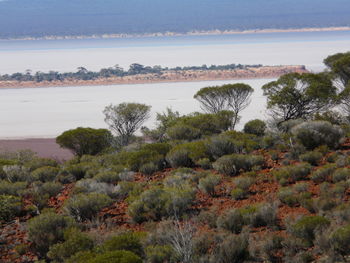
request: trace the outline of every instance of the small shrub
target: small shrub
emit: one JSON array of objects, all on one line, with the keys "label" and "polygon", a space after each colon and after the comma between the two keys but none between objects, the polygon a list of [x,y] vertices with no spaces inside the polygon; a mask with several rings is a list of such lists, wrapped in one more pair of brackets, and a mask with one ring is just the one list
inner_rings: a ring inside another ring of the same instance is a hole
[{"label": "small shrub", "polygon": [[115,185],[99,182],[93,179],[82,179],[84,180],[79,180],[75,185],[74,189],[76,193],[96,193],[103,194],[107,195],[112,198],[116,196],[117,191],[117,187]]},{"label": "small shrub", "polygon": [[236,188],[232,190],[230,194],[231,194],[231,196],[233,199],[238,200],[243,199],[247,197],[247,191],[244,190],[239,188]]},{"label": "small shrub", "polygon": [[253,134],[257,136],[263,136],[265,132],[266,128],[266,124],[264,121],[257,119],[247,122],[244,126],[244,132],[246,133]]},{"label": "small shrub", "polygon": [[255,183],[255,179],[251,177],[245,176],[243,177],[241,177],[234,179],[234,182],[237,187],[245,191],[248,191],[251,185],[253,185]]},{"label": "small shrub", "polygon": [[142,245],[141,240],[142,234],[140,233],[124,233],[113,237],[104,242],[103,246],[102,246],[104,251],[126,250],[130,251],[139,256],[141,256],[144,254]]},{"label": "small shrub", "polygon": [[114,184],[120,181],[119,172],[121,171],[108,170],[103,171],[99,172],[92,178],[99,182],[107,183],[110,184]]},{"label": "small shrub", "polygon": [[232,176],[236,175],[237,170],[235,164],[235,160],[229,155],[228,155],[220,157],[213,165],[214,169],[225,175]]},{"label": "small shrub", "polygon": [[64,242],[56,244],[50,247],[50,249],[47,255],[52,260],[56,262],[64,262],[72,256],[79,252],[88,251],[92,249],[94,245],[93,240],[86,234],[81,232],[75,228],[70,228],[64,231]]},{"label": "small shrub", "polygon": [[129,251],[125,251],[121,250],[119,251],[105,252],[105,253],[98,255],[94,258],[87,261],[87,263],[142,263],[142,259],[140,257]]},{"label": "small shrub", "polygon": [[201,158],[203,159],[199,159],[196,163],[196,165],[197,165],[203,169],[208,170],[208,169],[212,169],[212,165],[209,159],[210,158]]},{"label": "small shrub", "polygon": [[166,158],[169,163],[170,163],[171,167],[175,168],[182,167],[191,167],[193,164],[191,159],[189,155],[190,155],[189,151],[185,149],[181,149],[175,150],[173,149],[168,153]]},{"label": "small shrub", "polygon": [[220,176],[212,174],[209,174],[209,175],[199,180],[198,188],[202,191],[210,195],[213,195],[215,192],[215,186],[219,184],[221,180]]},{"label": "small shrub", "polygon": [[287,205],[292,207],[293,206],[297,205],[299,202],[297,196],[294,191],[290,188],[282,188],[278,193],[278,197],[282,203],[286,204]]},{"label": "small shrub", "polygon": [[5,178],[10,182],[14,183],[15,182],[32,182],[33,180],[31,176],[30,175],[30,171],[27,167],[19,165],[6,165],[2,168],[5,174]]},{"label": "small shrub", "polygon": [[11,220],[21,212],[22,206],[21,200],[17,197],[9,195],[0,195],[0,222],[7,222]]},{"label": "small shrub", "polygon": [[249,256],[248,245],[248,238],[246,235],[240,234],[242,235],[229,235],[224,237],[222,242],[218,245],[214,255],[214,262],[227,263],[237,263],[246,262]]},{"label": "small shrub", "polygon": [[332,247],[336,252],[343,256],[348,255],[350,250],[350,225],[345,225],[347,226],[340,227],[338,228],[331,234],[330,239]]},{"label": "small shrub", "polygon": [[324,121],[312,121],[308,122],[304,122],[292,128],[292,133],[307,149],[311,150],[318,147],[322,145],[327,145],[329,148],[334,149],[338,147],[344,135],[341,128],[328,122]]},{"label": "small shrub", "polygon": [[238,148],[234,143],[232,139],[231,139],[226,135],[220,135],[210,138],[210,139],[206,145],[207,151],[213,159],[217,159],[221,157],[222,156],[231,154],[236,153],[238,152]]},{"label": "small shrub", "polygon": [[336,183],[342,181],[344,181],[350,178],[350,169],[348,168],[340,168],[335,170],[331,177],[333,182]]},{"label": "small shrub", "polygon": [[4,180],[0,180],[0,195],[9,195],[18,196],[22,194],[26,188],[27,187],[27,183],[25,182],[18,182],[12,183]]},{"label": "small shrub", "polygon": [[47,182],[55,180],[56,177],[59,171],[60,170],[56,167],[44,166],[45,167],[38,168],[31,173],[32,178],[37,181]]},{"label": "small shrub", "polygon": [[158,171],[159,171],[159,169],[157,165],[153,163],[148,163],[143,165],[142,165],[139,170],[142,173],[146,175],[151,175]]},{"label": "small shrub", "polygon": [[166,132],[167,136],[172,140],[185,140],[189,141],[197,139],[201,137],[201,132],[199,129],[192,127],[188,125],[182,124],[177,124],[173,126],[168,128]]},{"label": "small shrub", "polygon": [[266,203],[262,204],[258,204],[256,211],[251,214],[250,219],[250,224],[255,227],[268,226],[272,226],[276,224],[277,216],[277,212],[278,208],[277,204],[273,204]]},{"label": "small shrub", "polygon": [[321,167],[312,173],[310,179],[311,177],[311,180],[317,183],[320,183],[328,180],[331,174],[335,171],[336,167],[334,164],[328,164]]},{"label": "small shrub", "polygon": [[299,163],[301,164],[286,166],[281,168],[273,172],[274,177],[280,182],[280,184],[284,185],[284,184],[296,182],[296,181],[305,179],[307,176],[311,171],[311,165],[307,163]]},{"label": "small shrub", "polygon": [[29,238],[34,244],[38,251],[43,255],[49,250],[49,247],[63,240],[64,234],[64,230],[69,227],[73,226],[73,221],[68,217],[61,215],[55,213],[50,211],[39,215],[29,220],[28,224],[28,228]]},{"label": "small shrub", "polygon": [[111,204],[112,200],[108,196],[104,194],[92,193],[87,194],[80,194],[72,196],[71,198],[67,200],[64,206],[64,210],[71,216],[80,222],[91,219],[103,208]]},{"label": "small shrub", "polygon": [[219,216],[217,220],[217,226],[222,229],[229,231],[236,234],[240,233],[242,229],[244,224],[244,220],[242,215],[239,209],[230,209],[232,210],[225,211],[225,213]]},{"label": "small shrub", "polygon": [[298,237],[303,239],[310,245],[311,245],[315,237],[315,231],[317,230],[321,230],[325,228],[330,224],[329,220],[321,216],[304,216],[295,223],[291,228],[292,234],[293,234]]},{"label": "small shrub", "polygon": [[321,160],[323,156],[322,153],[315,151],[311,151],[306,153],[305,153],[299,156],[300,160],[304,162],[307,162],[314,166],[317,166],[320,161]]},{"label": "small shrub", "polygon": [[147,246],[145,250],[146,255],[146,259],[148,263],[156,263],[171,262],[171,258],[172,258],[174,253],[172,248],[168,245],[153,245],[151,246]]},{"label": "small shrub", "polygon": [[62,184],[61,184],[57,182],[47,182],[42,184],[41,182],[34,184],[33,189],[36,194],[41,195],[43,196],[48,195],[48,197],[52,197],[57,195],[63,188]]}]

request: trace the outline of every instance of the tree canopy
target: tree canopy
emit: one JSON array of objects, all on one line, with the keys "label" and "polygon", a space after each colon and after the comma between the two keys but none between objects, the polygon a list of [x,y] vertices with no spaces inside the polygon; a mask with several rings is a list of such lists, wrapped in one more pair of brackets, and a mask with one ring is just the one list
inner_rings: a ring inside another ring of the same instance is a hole
[{"label": "tree canopy", "polygon": [[316,113],[325,110],[333,105],[337,95],[337,91],[328,74],[323,73],[317,74],[307,73],[301,74],[295,73],[291,73],[281,76],[277,81],[273,81],[267,84],[262,87],[265,96],[267,96],[267,106],[273,118],[277,120],[281,123],[288,120],[301,118],[305,119]]}]

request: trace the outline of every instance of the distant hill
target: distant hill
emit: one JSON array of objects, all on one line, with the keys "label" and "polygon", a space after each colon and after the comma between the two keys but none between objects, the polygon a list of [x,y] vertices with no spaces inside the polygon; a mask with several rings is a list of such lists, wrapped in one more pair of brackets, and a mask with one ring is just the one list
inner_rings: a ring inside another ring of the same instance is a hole
[{"label": "distant hill", "polygon": [[279,28],[323,27],[336,26],[350,26],[350,0],[344,0],[213,0],[0,0],[0,38],[19,37],[31,36],[36,37],[51,35],[81,35],[104,34],[117,34],[121,33],[138,34],[170,31],[183,33],[193,30],[235,29],[239,30],[252,29]]}]

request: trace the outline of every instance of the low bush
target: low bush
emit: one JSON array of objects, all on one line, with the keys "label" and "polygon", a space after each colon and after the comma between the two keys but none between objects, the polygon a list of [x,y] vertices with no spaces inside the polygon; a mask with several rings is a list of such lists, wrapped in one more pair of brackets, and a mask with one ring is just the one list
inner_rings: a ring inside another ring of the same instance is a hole
[{"label": "low bush", "polygon": [[311,174],[311,180],[317,183],[321,183],[330,179],[331,174],[336,170],[336,165],[332,164],[328,164],[319,168]]},{"label": "low bush", "polygon": [[37,194],[43,196],[47,195],[48,197],[52,197],[57,195],[63,188],[62,184],[61,184],[57,182],[50,182],[42,183],[38,182],[33,184],[33,191]]},{"label": "low bush", "polygon": [[306,179],[306,178],[311,171],[311,165],[307,163],[302,163],[295,165],[291,165],[280,168],[273,172],[273,176],[278,180],[280,184],[285,185],[289,183],[293,183],[299,180],[301,180]]},{"label": "low bush", "polygon": [[117,188],[115,185],[99,182],[93,179],[83,179],[78,181],[75,185],[74,189],[75,193],[97,193],[107,195],[112,198],[116,196],[117,192]]},{"label": "low bush", "polygon": [[314,166],[317,166],[322,158],[323,157],[322,153],[315,151],[311,151],[300,155],[299,158],[301,161],[309,163]]},{"label": "low bush", "polygon": [[142,238],[143,234],[141,233],[136,233],[129,232],[131,233],[126,233],[117,235],[112,237],[103,243],[102,248],[105,251],[110,251],[123,250],[130,251],[139,256],[143,256],[144,252],[143,253]]},{"label": "low bush", "polygon": [[120,179],[119,174],[122,171],[117,171],[110,169],[112,170],[104,170],[99,172],[92,178],[96,180],[96,181],[109,184],[114,184],[121,180]]},{"label": "low bush", "polygon": [[349,255],[350,247],[350,225],[346,225],[338,228],[331,234],[330,238],[332,249],[338,253],[343,256],[348,255]]},{"label": "low bush", "polygon": [[175,168],[182,167],[190,167],[194,164],[193,163],[190,157],[190,152],[186,149],[173,149],[168,153],[166,158],[169,163],[170,163],[171,167]]},{"label": "low bush", "polygon": [[201,137],[201,131],[198,129],[188,125],[182,124],[177,124],[173,126],[168,128],[166,132],[167,136],[172,140],[184,140],[191,141],[197,139]]},{"label": "low bush", "polygon": [[65,202],[64,209],[68,215],[72,216],[76,221],[81,222],[93,219],[100,210],[105,207],[111,204],[112,200],[108,196],[104,194],[92,193],[86,194],[79,194],[75,195],[70,198]]},{"label": "low bush", "polygon": [[214,195],[215,191],[215,186],[219,184],[221,180],[221,177],[217,175],[211,174],[210,174],[205,177],[200,179],[199,181],[198,188],[202,191],[210,195]]},{"label": "low bush", "polygon": [[9,180],[8,181],[13,183],[18,182],[32,182],[33,180],[30,174],[30,170],[27,167],[19,165],[6,165],[2,167],[5,174],[4,180],[5,179]]},{"label": "low bush", "polygon": [[243,234],[239,235],[232,235],[232,234],[224,237],[222,242],[218,244],[213,256],[214,262],[223,263],[237,263],[246,262],[246,259],[247,261],[249,257],[248,244],[248,236]]},{"label": "low bush", "polygon": [[34,170],[31,174],[31,175],[33,178],[33,180],[45,182],[54,181],[59,171],[60,170],[56,167],[44,166],[45,167],[38,168]]},{"label": "low bush", "polygon": [[201,168],[206,170],[211,169],[212,169],[212,165],[209,159],[210,158],[203,158],[199,159],[196,163],[197,166],[201,167]]},{"label": "low bush", "polygon": [[266,128],[266,124],[264,121],[257,119],[249,121],[244,125],[244,132],[249,134],[253,134],[257,136],[263,136],[265,132]]},{"label": "low bush", "polygon": [[226,211],[221,215],[217,218],[217,227],[231,232],[237,234],[241,232],[244,225],[244,220],[242,215],[239,209],[232,209]]},{"label": "low bush", "polygon": [[338,147],[344,135],[343,131],[339,126],[333,125],[331,123],[324,121],[312,121],[308,122],[304,122],[292,128],[292,133],[307,149],[311,150],[318,147],[322,145],[327,145],[329,148],[334,149]]},{"label": "low bush", "polygon": [[86,234],[82,232],[75,228],[69,228],[64,231],[64,242],[56,244],[50,247],[49,251],[47,254],[49,258],[55,262],[64,262],[68,259],[74,255],[79,252],[86,251],[93,249],[94,243],[92,239]]},{"label": "low bush", "polygon": [[149,175],[151,175],[158,171],[159,171],[159,167],[155,164],[151,162],[149,163],[147,163],[141,166],[139,170],[142,174]]},{"label": "low bush", "polygon": [[27,183],[25,182],[17,182],[13,183],[9,182],[6,180],[0,180],[0,195],[9,195],[18,196],[22,194],[26,188],[27,187]]},{"label": "low bush", "polygon": [[68,228],[73,226],[74,224],[71,218],[49,211],[50,212],[43,213],[29,220],[28,225],[28,230],[29,238],[34,244],[38,251],[44,256],[49,249],[49,247],[59,242],[64,240],[64,231]]},{"label": "low bush", "polygon": [[229,155],[228,155],[220,157],[214,164],[213,162],[213,168],[223,174],[230,176],[232,176],[236,175],[237,171],[235,164],[235,160]]},{"label": "low bush", "polygon": [[348,168],[339,168],[334,171],[331,177],[332,181],[335,183],[342,181],[348,180],[350,177],[350,169]]},{"label": "low bush", "polygon": [[147,263],[154,263],[173,262],[170,260],[172,260],[174,252],[171,246],[167,245],[150,245],[152,246],[148,246],[145,248],[146,260]]},{"label": "low bush", "polygon": [[236,188],[232,190],[230,194],[231,196],[234,200],[238,200],[243,199],[247,197],[248,192],[244,190],[239,188]]},{"label": "low bush", "polygon": [[291,226],[291,233],[297,237],[304,239],[307,243],[308,245],[312,245],[313,241],[315,237],[315,232],[318,230],[323,230],[329,226],[330,222],[329,220],[324,217],[320,216],[304,216]]},{"label": "low bush", "polygon": [[105,252],[105,253],[98,255],[92,259],[91,259],[85,262],[87,263],[142,263],[142,259],[140,257],[129,251],[125,251],[121,250],[119,251]]},{"label": "low bush", "polygon": [[15,217],[19,215],[22,209],[22,205],[21,200],[17,197],[10,195],[0,195],[0,222],[7,222],[11,220]]},{"label": "low bush", "polygon": [[219,136],[214,136],[210,138],[208,142],[206,144],[207,151],[211,157],[211,158],[215,160],[221,157],[222,156],[231,154],[236,153],[238,153],[239,149],[238,148],[235,144],[232,139],[228,138],[230,137],[226,135],[217,135]]},{"label": "low bush", "polygon": [[[292,207],[297,205],[308,206],[304,208],[312,209],[313,208],[309,206],[313,204],[308,203],[313,200],[311,200],[312,195],[311,193],[307,191],[308,185],[302,184],[296,184],[293,188],[289,187],[285,187],[281,189],[278,193],[278,197],[282,203]],[[305,189],[304,191],[301,189]]]},{"label": "low bush", "polygon": [[249,171],[253,169],[253,167],[255,167],[260,166],[264,164],[264,160],[263,156],[257,155],[231,154],[233,155],[227,155],[223,156],[216,161],[213,165],[214,169],[218,170],[218,171],[227,175],[234,175],[237,173],[241,170],[245,171]]}]

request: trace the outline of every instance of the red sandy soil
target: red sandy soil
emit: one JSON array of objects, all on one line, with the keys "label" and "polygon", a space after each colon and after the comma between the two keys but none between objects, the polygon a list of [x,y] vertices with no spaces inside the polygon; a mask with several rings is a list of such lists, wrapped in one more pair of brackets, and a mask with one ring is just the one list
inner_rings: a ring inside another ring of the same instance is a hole
[{"label": "red sandy soil", "polygon": [[51,138],[49,139],[27,139],[5,140],[0,140],[0,153],[8,152],[12,152],[20,150],[29,149],[37,153],[39,157],[51,158],[61,160],[67,160],[73,157],[73,154],[69,150],[63,149],[57,144],[56,145],[55,139]]}]

